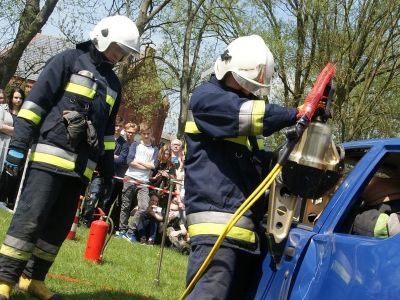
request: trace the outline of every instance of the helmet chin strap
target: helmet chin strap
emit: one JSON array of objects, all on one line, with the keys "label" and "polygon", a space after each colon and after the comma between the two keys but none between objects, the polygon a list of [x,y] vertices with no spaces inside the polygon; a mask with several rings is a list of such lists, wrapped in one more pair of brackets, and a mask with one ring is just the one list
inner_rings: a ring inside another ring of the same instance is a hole
[{"label": "helmet chin strap", "polygon": [[92,57],[96,66],[100,66],[102,64],[113,66],[113,65],[106,57],[103,52],[101,52],[97,49],[95,45],[92,40],[92,44],[89,49],[91,57]]},{"label": "helmet chin strap", "polygon": [[225,76],[223,80],[225,84],[225,85],[235,90],[239,91],[247,96],[251,94],[251,93],[242,87],[234,78],[231,72],[228,72]]},{"label": "helmet chin strap", "polygon": [[99,63],[103,63],[113,66],[115,65],[108,59],[104,53],[105,52],[101,52],[99,51],[101,55],[100,56],[102,61]]}]

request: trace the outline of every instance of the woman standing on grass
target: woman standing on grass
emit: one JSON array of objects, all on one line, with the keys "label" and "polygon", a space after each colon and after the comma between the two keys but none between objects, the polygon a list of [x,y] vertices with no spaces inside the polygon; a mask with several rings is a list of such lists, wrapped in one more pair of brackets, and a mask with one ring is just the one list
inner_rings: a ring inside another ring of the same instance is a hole
[{"label": "woman standing on grass", "polygon": [[[8,135],[7,147],[4,151],[4,158],[6,156],[9,141],[14,130],[14,123],[25,99],[25,93],[21,88],[17,87],[13,87],[9,93],[8,102],[8,108],[9,112],[7,118],[7,123],[3,124],[0,128],[0,133]],[[11,176],[4,172],[3,172],[1,176],[1,182],[2,184],[0,194],[0,201],[6,202],[8,208],[13,210],[18,192],[18,188],[22,177],[22,172],[17,176]],[[3,167],[4,160],[2,160],[2,165]]]},{"label": "woman standing on grass", "polygon": [[0,173],[2,172],[5,158],[13,129],[13,119],[10,113],[9,114],[9,109],[7,101],[7,97],[2,89],[0,89]]}]

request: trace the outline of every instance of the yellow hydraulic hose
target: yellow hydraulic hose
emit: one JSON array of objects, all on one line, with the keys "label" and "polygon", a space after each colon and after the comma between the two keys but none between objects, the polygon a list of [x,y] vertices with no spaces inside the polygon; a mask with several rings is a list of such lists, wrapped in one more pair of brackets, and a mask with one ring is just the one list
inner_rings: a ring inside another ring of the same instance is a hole
[{"label": "yellow hydraulic hose", "polygon": [[201,266],[180,298],[180,300],[184,300],[193,288],[211,262],[219,248],[223,240],[229,232],[238,221],[243,215],[260,197],[267,190],[283,167],[277,163],[271,171],[262,182],[242,204],[237,210],[225,226],[222,232],[218,237],[218,238],[210,252]]}]

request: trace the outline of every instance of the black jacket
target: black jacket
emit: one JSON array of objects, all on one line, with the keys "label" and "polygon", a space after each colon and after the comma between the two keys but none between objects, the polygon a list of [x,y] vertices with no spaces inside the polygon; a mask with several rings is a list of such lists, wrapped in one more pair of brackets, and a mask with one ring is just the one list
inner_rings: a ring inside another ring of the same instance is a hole
[{"label": "black jacket", "polygon": [[[119,108],[121,87],[118,78],[105,58],[89,41],[78,45],[76,49],[67,50],[51,58],[47,63],[38,80],[33,87],[19,112],[10,146],[26,150],[32,145],[32,152],[30,157],[31,167],[43,169],[70,176],[79,177],[86,183],[91,177],[96,165],[102,176],[111,178],[113,174],[113,153],[115,146],[114,135],[116,114]],[[66,123],[63,118],[64,111],[76,111],[82,114],[93,123],[98,139],[98,147],[90,146],[86,139],[74,148],[68,140]],[[77,73],[93,75],[93,80]]]},{"label": "black jacket", "polygon": [[[210,80],[195,89],[190,100],[188,118],[185,129],[186,152],[185,167],[185,204],[192,244],[214,244],[218,231],[219,226],[223,226],[244,201],[256,188],[267,174],[260,174],[256,161],[263,161],[264,151],[264,145],[258,142],[257,135],[267,136],[287,126],[293,125],[296,120],[296,109],[282,107],[272,104],[267,104],[262,100],[253,100],[247,96],[229,88],[212,76]],[[249,210],[245,214],[243,219],[224,241],[224,245],[255,251],[258,249],[256,233],[265,211],[265,204],[260,200]]]}]

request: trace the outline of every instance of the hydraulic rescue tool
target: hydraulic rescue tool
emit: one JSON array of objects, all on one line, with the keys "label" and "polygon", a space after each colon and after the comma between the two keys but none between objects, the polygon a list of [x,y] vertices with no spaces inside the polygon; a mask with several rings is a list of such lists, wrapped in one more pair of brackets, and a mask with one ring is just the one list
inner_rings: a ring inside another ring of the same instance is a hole
[{"label": "hydraulic rescue tool", "polygon": [[[228,233],[243,215],[266,191],[274,182],[274,186],[270,193],[268,215],[267,236],[270,250],[276,251],[276,244],[284,240],[290,227],[297,196],[309,195],[307,188],[303,190],[292,183],[288,176],[292,176],[292,173],[298,174],[302,171],[295,172],[295,168],[315,170],[320,169],[322,173],[326,173],[325,188],[318,188],[310,195],[317,196],[334,184],[335,172],[340,171],[340,155],[330,136],[330,132],[320,127],[328,120],[330,104],[334,90],[331,80],[336,70],[335,66],[329,63],[321,72],[306,99],[307,103],[312,103],[312,107],[307,107],[303,116],[301,116],[294,127],[286,132],[287,142],[279,153],[278,161],[263,181],[243,203],[227,223],[207,257],[185,290],[180,299],[185,299],[195,285],[214,257],[222,242]],[[316,147],[321,142],[316,138],[320,133],[324,132],[323,138],[324,144],[317,152],[307,140],[311,138]],[[303,134],[307,129],[311,121],[322,123],[312,127],[305,135],[305,140],[302,139]],[[273,253],[274,263],[279,263],[279,253]],[[319,184],[317,174],[312,180],[314,184]],[[293,149],[297,149],[292,157],[291,154]],[[296,194],[289,189],[296,188]],[[286,167],[288,160],[291,164]],[[316,111],[315,120],[312,119]],[[326,172],[333,170],[333,174]],[[285,172],[280,173],[284,167]],[[286,195],[290,198],[287,202]],[[306,152],[311,150],[311,154]],[[283,187],[288,182],[288,186]],[[281,190],[277,190],[277,185]],[[298,142],[299,146],[295,148]],[[284,173],[284,176],[278,176]]]},{"label": "hydraulic rescue tool", "polygon": [[316,199],[320,198],[336,185],[341,176],[344,166],[344,148],[334,145],[330,128],[326,123],[330,116],[330,109],[335,89],[331,80],[326,86],[321,100],[322,108],[317,108],[311,122],[305,126],[299,127],[299,123],[293,128],[285,132],[289,143],[280,151],[278,162],[283,160],[281,173],[275,179],[269,193],[267,225],[267,238],[271,255],[275,264],[278,264],[282,253],[282,247],[289,231],[297,205],[303,199]]}]

